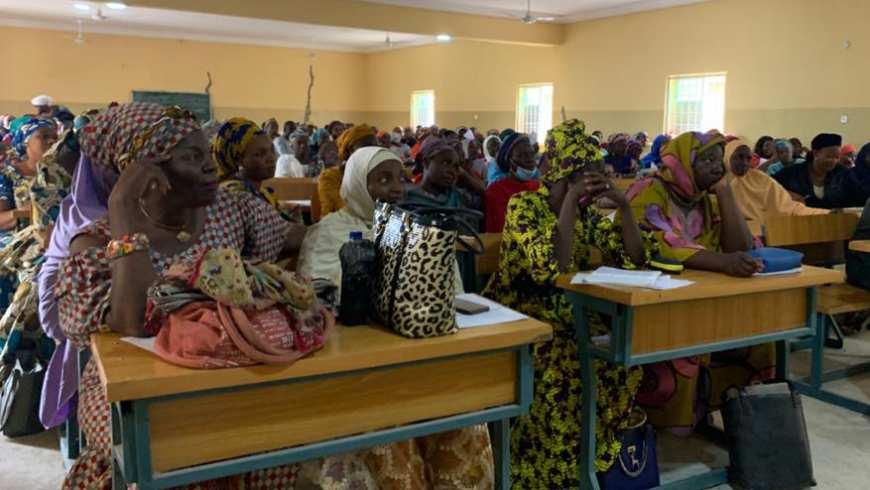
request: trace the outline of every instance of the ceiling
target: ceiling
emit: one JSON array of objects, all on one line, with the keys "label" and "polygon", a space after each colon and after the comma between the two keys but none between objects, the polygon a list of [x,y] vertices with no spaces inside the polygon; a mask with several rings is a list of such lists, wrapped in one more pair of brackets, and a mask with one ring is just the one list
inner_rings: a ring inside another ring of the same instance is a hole
[{"label": "ceiling", "polygon": [[[123,10],[110,10],[98,2],[64,0],[0,0],[0,25],[48,28],[76,31],[80,19],[86,40],[89,33],[119,34],[124,35],[290,47],[302,47],[343,51],[379,51],[391,48],[386,42],[387,32],[363,29],[327,26],[188,12],[135,7],[128,7]],[[425,44],[435,42],[433,36],[399,33],[389,33],[393,48]],[[89,11],[77,10],[73,4],[86,4],[91,7]],[[95,20],[91,17],[96,14],[98,5],[105,20]]]},{"label": "ceiling", "polygon": [[[708,1],[709,0],[531,0],[532,15],[539,16],[556,17],[556,22],[564,23],[587,19],[620,15]],[[454,12],[501,17],[512,17],[519,18],[525,15],[528,0],[451,0],[443,1],[421,0],[362,0],[367,2]]]},{"label": "ceiling", "polygon": [[[128,7],[122,10],[113,10],[106,7],[102,1],[74,0],[0,0],[0,25],[57,29],[75,32],[80,21],[86,41],[88,33],[97,33],[290,47],[316,48],[326,50],[370,52],[437,42],[433,35],[389,32],[390,43],[386,43],[387,31],[321,25],[139,7]],[[555,17],[555,22],[569,22],[590,18],[610,16],[700,2],[708,0],[532,0],[533,15]],[[367,2],[498,17],[521,17],[525,14],[526,0],[362,0]],[[89,6],[88,10],[76,9],[76,4]],[[99,8],[100,15],[95,18]]]}]

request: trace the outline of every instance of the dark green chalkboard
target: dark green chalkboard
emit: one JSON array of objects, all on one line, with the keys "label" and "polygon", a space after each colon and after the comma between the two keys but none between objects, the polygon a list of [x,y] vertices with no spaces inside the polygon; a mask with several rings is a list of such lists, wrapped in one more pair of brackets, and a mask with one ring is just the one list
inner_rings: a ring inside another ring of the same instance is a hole
[{"label": "dark green chalkboard", "polygon": [[159,91],[132,91],[132,97],[133,101],[151,102],[167,106],[178,106],[188,110],[194,113],[201,125],[211,118],[210,103],[210,95],[203,93],[167,92]]}]

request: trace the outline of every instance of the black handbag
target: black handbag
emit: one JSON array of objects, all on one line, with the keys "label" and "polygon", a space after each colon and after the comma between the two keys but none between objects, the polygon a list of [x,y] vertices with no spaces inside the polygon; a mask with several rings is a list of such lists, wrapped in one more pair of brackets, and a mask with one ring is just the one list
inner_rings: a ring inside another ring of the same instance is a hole
[{"label": "black handbag", "polygon": [[39,419],[39,410],[42,386],[45,374],[45,367],[32,350],[18,350],[16,354],[17,359],[4,383],[0,395],[0,432],[9,438],[39,433],[45,430]]},{"label": "black handbag", "polygon": [[[418,338],[432,337],[455,333],[458,329],[455,316],[456,250],[457,238],[461,232],[476,239],[478,249],[473,252],[482,253],[483,245],[476,231],[469,222],[469,218],[479,218],[481,213],[464,209],[422,206],[410,204],[398,205],[379,203],[375,210],[373,232],[377,253],[377,270],[374,276],[372,305],[380,322],[405,337]],[[473,248],[463,240],[461,244],[467,248]]]},{"label": "black handbag", "polygon": [[764,385],[753,385],[741,389],[731,388],[724,394],[722,411],[725,433],[728,442],[730,459],[729,480],[747,490],[787,490],[804,488],[816,485],[813,475],[813,467],[800,395],[792,390],[788,383],[775,383]]},{"label": "black handbag", "polygon": [[660,486],[660,476],[657,458],[656,438],[654,428],[648,422],[644,411],[637,407],[632,412],[629,427],[622,431],[620,438],[622,447],[616,461],[608,471],[597,473],[599,485],[602,490],[644,490]]}]

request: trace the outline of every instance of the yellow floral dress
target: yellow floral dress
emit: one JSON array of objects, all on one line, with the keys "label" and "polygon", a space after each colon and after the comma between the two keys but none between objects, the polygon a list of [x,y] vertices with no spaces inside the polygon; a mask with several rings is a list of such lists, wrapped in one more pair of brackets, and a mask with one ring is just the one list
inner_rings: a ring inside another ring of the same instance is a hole
[{"label": "yellow floral dress", "polygon": [[[509,202],[503,236],[499,269],[484,291],[484,295],[534,318],[550,323],[554,329],[553,340],[534,345],[534,399],[529,414],[515,420],[511,430],[511,470],[514,489],[549,489],[578,488],[581,419],[581,378],[572,308],[567,298],[554,284],[560,274],[553,239],[557,231],[558,216],[550,209],[548,201],[550,193],[546,185],[537,191],[517,194]],[[595,366],[599,382],[596,468],[600,471],[607,470],[613,463],[621,448],[617,433],[628,419],[642,375],[639,368],[627,369],[596,361]],[[621,229],[609,220],[587,209],[583,211],[576,226],[570,270],[588,269],[591,247],[599,248],[607,264],[628,268],[635,268],[622,245]],[[591,335],[607,333],[599,317],[590,317]]]}]

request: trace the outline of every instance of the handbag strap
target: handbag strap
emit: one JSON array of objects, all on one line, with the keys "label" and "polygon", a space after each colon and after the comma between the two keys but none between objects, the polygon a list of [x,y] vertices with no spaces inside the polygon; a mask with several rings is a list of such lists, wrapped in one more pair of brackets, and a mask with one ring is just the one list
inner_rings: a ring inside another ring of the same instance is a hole
[{"label": "handbag strap", "polygon": [[435,214],[441,214],[451,218],[451,221],[456,224],[458,230],[462,236],[473,237],[476,248],[464,240],[459,240],[461,246],[470,252],[479,255],[484,254],[485,248],[477,230],[470,224],[466,218],[482,219],[483,213],[473,210],[461,208],[445,207],[433,207],[417,203],[403,203],[402,205],[393,207],[393,209],[406,212],[410,214],[419,216]]}]

